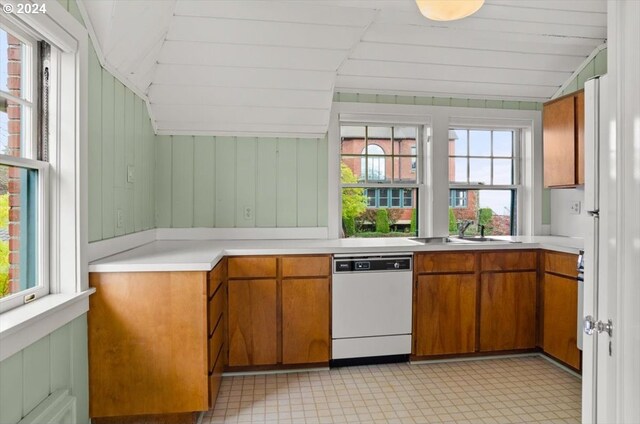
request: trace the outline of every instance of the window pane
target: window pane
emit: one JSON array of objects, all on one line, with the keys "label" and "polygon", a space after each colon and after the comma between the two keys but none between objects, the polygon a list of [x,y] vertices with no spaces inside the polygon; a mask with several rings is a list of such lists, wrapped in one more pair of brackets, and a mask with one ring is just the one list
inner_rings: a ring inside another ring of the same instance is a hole
[{"label": "window pane", "polygon": [[341,159],[342,163],[341,170],[341,182],[347,184],[351,184],[360,182],[364,181],[364,177],[366,162],[364,156],[343,156]]},{"label": "window pane", "polygon": [[417,127],[394,127],[394,138],[393,155],[415,155]]},{"label": "window pane", "polygon": [[513,131],[493,131],[493,156],[508,157],[513,156]]},{"label": "window pane", "polygon": [[450,155],[461,156],[467,156],[467,130],[449,130],[450,148]]},{"label": "window pane", "polygon": [[37,280],[36,272],[37,212],[37,171],[10,166],[0,165],[0,297],[11,295],[36,286]]},{"label": "window pane", "polygon": [[2,29],[0,29],[0,58],[0,90],[8,92],[17,97],[26,98],[25,88],[27,83],[25,72],[25,62],[26,46],[17,38],[8,33]]},{"label": "window pane", "polygon": [[[472,236],[480,234],[478,224],[485,226],[485,235],[509,235],[513,234],[515,224],[512,220],[513,212],[512,207],[515,203],[515,191],[511,190],[465,190],[466,204],[461,200],[460,193],[455,190],[450,190],[450,199],[451,203],[449,213],[449,234],[457,234],[457,229],[456,222],[466,220],[472,220],[476,224],[469,226],[464,235]],[[452,206],[457,203],[459,206]]]},{"label": "window pane", "polygon": [[449,178],[450,182],[463,183],[468,183],[467,172],[467,158],[449,158]]},{"label": "window pane", "polygon": [[391,189],[391,207],[400,207],[400,197],[401,189]]},{"label": "window pane", "polygon": [[469,159],[469,182],[472,184],[491,184],[491,159]]},{"label": "window pane", "polygon": [[403,207],[411,207],[413,204],[413,191],[411,190],[404,189],[403,191],[402,189],[403,199]]},{"label": "window pane", "polygon": [[416,178],[415,157],[394,157],[393,161],[394,165],[394,171],[393,182],[412,183],[416,183]]},{"label": "window pane", "polygon": [[493,159],[493,185],[508,185],[513,184],[513,175],[512,166],[513,162],[512,159]]},{"label": "window pane", "polygon": [[470,130],[469,133],[470,140],[469,141],[469,156],[491,156],[491,131],[481,130]]},{"label": "window pane", "polygon": [[368,126],[367,131],[368,139],[370,144],[383,144],[382,146],[384,150],[391,154],[391,147],[390,145],[392,133],[391,127],[374,127]]},{"label": "window pane", "polygon": [[23,141],[23,125],[22,125],[25,108],[21,105],[10,100],[0,97],[0,153],[12,156],[19,157],[25,153]]},{"label": "window pane", "polygon": [[389,203],[388,202],[388,190],[386,189],[377,189],[378,195],[378,205],[376,206],[383,207],[388,207]]}]

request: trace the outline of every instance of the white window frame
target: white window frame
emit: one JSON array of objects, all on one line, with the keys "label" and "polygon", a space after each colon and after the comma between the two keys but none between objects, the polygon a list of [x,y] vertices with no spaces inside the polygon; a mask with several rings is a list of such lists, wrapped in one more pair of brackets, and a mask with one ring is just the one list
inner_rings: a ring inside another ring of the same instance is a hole
[{"label": "white window frame", "polygon": [[19,39],[25,47],[27,61],[21,64],[23,68],[23,76],[29,79],[23,96],[17,97],[0,90],[0,96],[23,106],[21,133],[23,140],[29,141],[21,146],[24,150],[19,157],[0,154],[0,165],[11,166],[26,169],[36,170],[38,174],[37,189],[37,209],[36,266],[36,277],[35,286],[15,293],[0,299],[0,313],[4,312],[49,294],[50,289],[49,262],[49,189],[49,163],[37,159],[39,129],[38,124],[39,113],[38,108],[39,91],[37,63],[40,59],[38,54],[37,41],[33,36],[13,25],[9,20],[0,16],[0,28]]},{"label": "white window frame", "polygon": [[[475,130],[482,131],[513,131],[513,157],[494,157],[492,151],[490,156],[482,157],[484,159],[488,159],[492,161],[494,158],[503,159],[509,158],[513,160],[514,173],[514,183],[507,185],[481,184],[449,182],[449,189],[473,191],[500,190],[511,190],[515,191],[516,199],[516,211],[511,214],[516,223],[512,223],[512,234],[520,234],[520,227],[521,211],[523,204],[521,197],[522,191],[522,182],[521,169],[523,165],[521,155],[523,140],[520,129],[516,127],[512,128],[503,126],[485,125],[459,125],[455,126],[451,126],[450,130],[467,130],[468,133]],[[468,136],[467,143],[467,156],[458,156],[454,155],[454,157],[467,157],[467,179],[469,182],[470,176],[470,159],[477,157],[469,155],[470,147],[470,141]],[[493,162],[491,165],[491,177],[493,180]],[[450,154],[447,159],[452,157]]]},{"label": "white window frame", "polygon": [[[87,109],[88,35],[86,29],[57,2],[47,2],[46,14],[19,14],[5,15],[11,24],[37,39],[42,39],[51,45],[51,64],[49,126],[49,180],[47,193],[50,206],[49,227],[49,249],[45,256],[49,259],[49,295],[4,312],[0,316],[0,361],[24,348],[30,344],[88,311],[88,297],[94,290],[88,288],[88,281],[86,253],[88,249],[87,234]],[[11,4],[15,7],[25,1],[0,0],[4,4]]]},{"label": "white window frame", "polygon": [[523,190],[520,200],[519,235],[538,235],[548,233],[548,226],[542,225],[542,125],[541,112],[534,110],[511,110],[483,108],[434,106],[424,105],[333,102],[328,131],[328,226],[327,230],[328,238],[337,239],[340,234],[341,225],[339,211],[341,203],[340,180],[340,121],[345,119],[372,122],[395,122],[423,125],[424,135],[424,151],[419,155],[426,165],[423,170],[425,189],[419,200],[419,236],[442,236],[448,233],[449,219],[448,212],[449,198],[448,169],[448,131],[451,126],[493,125],[520,129],[523,146],[521,154],[521,171]]}]

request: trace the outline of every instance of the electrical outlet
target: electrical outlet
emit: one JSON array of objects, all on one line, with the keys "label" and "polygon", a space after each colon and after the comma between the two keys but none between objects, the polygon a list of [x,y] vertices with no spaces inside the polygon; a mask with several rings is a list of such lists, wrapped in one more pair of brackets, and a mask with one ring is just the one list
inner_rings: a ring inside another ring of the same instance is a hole
[{"label": "electrical outlet", "polygon": [[134,183],[135,181],[135,167],[132,165],[128,165],[127,168],[127,182],[130,183]]},{"label": "electrical outlet", "polygon": [[253,211],[251,206],[245,206],[244,209],[244,219],[247,220],[251,220],[253,217]]},{"label": "electrical outlet", "polygon": [[569,204],[569,213],[572,215],[579,215],[581,210],[581,202],[579,201],[571,201]]},{"label": "electrical outlet", "polygon": [[124,214],[122,210],[118,208],[117,213],[117,224],[116,222],[117,228],[122,228],[124,225]]}]

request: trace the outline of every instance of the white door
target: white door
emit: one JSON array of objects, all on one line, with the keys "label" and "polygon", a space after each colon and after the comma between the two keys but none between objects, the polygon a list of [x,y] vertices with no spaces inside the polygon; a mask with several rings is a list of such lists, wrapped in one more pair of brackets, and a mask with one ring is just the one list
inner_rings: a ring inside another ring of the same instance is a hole
[{"label": "white door", "polygon": [[610,318],[613,322],[613,337],[605,333],[584,338],[583,365],[583,422],[612,423],[640,423],[640,277],[640,48],[640,1],[632,0],[608,1],[608,48],[609,106],[604,110],[609,112],[609,122],[603,125],[609,132],[608,149],[604,149],[602,182],[600,228],[600,278],[598,291],[591,291],[591,298],[585,285],[585,306],[597,312],[595,319],[606,323]]}]

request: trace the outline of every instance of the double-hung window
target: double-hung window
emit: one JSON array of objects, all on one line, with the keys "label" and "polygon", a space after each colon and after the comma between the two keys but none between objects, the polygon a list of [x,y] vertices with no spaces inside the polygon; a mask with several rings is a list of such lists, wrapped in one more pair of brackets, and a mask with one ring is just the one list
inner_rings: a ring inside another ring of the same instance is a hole
[{"label": "double-hung window", "polygon": [[457,127],[449,130],[449,180],[450,194],[449,199],[450,233],[457,233],[455,222],[466,221],[474,221],[474,225],[468,228],[467,235],[477,232],[480,224],[485,227],[485,234],[502,235],[517,234],[517,202],[519,187],[519,129],[503,129],[463,128]]},{"label": "double-hung window", "polygon": [[48,229],[49,205],[47,196],[49,165],[47,156],[48,90],[49,64],[47,45],[32,38],[3,19],[0,23],[0,312],[40,297],[49,292],[48,281]]},{"label": "double-hung window", "polygon": [[343,234],[348,237],[405,236],[417,234],[417,210],[419,189],[421,184],[420,175],[421,130],[420,126],[402,125],[383,125],[349,124],[343,123],[340,128],[341,136],[341,178]]}]

